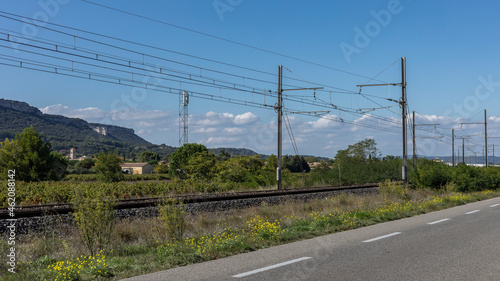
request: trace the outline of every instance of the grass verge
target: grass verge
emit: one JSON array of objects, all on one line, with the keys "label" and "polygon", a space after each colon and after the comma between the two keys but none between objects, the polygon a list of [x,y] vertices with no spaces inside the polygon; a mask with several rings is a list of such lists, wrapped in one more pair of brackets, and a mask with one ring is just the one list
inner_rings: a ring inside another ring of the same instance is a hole
[{"label": "grass verge", "polygon": [[[70,230],[64,235],[45,235],[51,243],[40,243],[39,234],[26,235],[20,238],[18,251],[19,261],[16,274],[12,274],[2,267],[0,274],[5,280],[113,280],[210,260],[286,243],[426,213],[472,202],[500,196],[500,191],[488,191],[469,193],[460,193],[427,189],[409,190],[391,183],[381,185],[379,194],[363,195],[341,194],[337,196],[314,200],[305,203],[291,202],[277,206],[265,206],[254,207],[244,210],[236,210],[185,217],[184,234],[181,239],[172,239],[164,235],[167,226],[158,218],[145,220],[132,219],[120,221],[115,224],[112,240],[106,253],[102,251],[92,256],[83,255],[85,248],[78,240],[75,230]],[[6,240],[2,239],[0,243],[2,250],[6,249]]]}]

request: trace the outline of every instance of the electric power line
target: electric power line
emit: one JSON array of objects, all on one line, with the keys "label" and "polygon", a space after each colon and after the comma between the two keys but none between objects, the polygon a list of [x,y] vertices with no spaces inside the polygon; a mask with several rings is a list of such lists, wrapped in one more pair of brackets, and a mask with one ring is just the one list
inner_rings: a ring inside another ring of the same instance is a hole
[{"label": "electric power line", "polygon": [[129,12],[100,4],[91,1],[85,0],[81,0],[81,1],[98,6],[115,11],[159,23],[180,29],[198,34],[220,40],[235,44],[260,51],[283,57],[302,62],[317,66],[324,68],[329,69],[347,74],[364,78],[371,78],[366,76],[357,74],[347,71],[306,60],[276,52],[257,47],[247,44],[242,43],[232,40],[213,35],[192,29],[169,23],[163,21],[140,15],[135,13]]}]

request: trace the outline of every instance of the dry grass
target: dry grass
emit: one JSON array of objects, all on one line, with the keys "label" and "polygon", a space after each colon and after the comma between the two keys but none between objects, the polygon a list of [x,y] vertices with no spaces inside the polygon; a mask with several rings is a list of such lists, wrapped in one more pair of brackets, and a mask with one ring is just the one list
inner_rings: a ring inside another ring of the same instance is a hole
[{"label": "dry grass", "polygon": [[[296,225],[298,220],[310,220],[312,215],[317,216],[347,212],[355,212],[359,210],[377,210],[399,202],[402,206],[410,200],[416,203],[430,201],[437,196],[448,196],[452,195],[451,191],[423,189],[414,190],[410,189],[403,189],[390,183],[387,183],[380,188],[380,194],[375,193],[359,195],[343,193],[337,195],[305,202],[284,202],[278,205],[263,204],[251,208],[193,215],[187,214],[185,218],[185,227],[184,238],[191,237],[199,237],[222,233],[228,230],[240,230],[248,227],[248,222],[257,217],[270,222],[278,221],[283,228]],[[114,256],[127,259],[119,262],[117,267],[121,272],[121,278],[130,273],[134,275],[155,268],[164,268],[163,261],[155,258],[151,251],[159,245],[171,242],[165,234],[165,225],[157,218],[129,218],[116,221],[110,246]],[[67,260],[78,257],[85,252],[85,247],[81,240],[75,227],[67,226],[58,229],[57,234],[52,227],[48,226],[42,233],[23,235],[19,236],[18,245],[19,261],[26,263],[40,259],[48,259]],[[289,241],[320,234],[322,230],[318,228],[315,234],[298,234],[296,238],[291,237]],[[0,243],[1,249],[5,247],[4,243]],[[197,262],[193,260],[186,263]]]}]

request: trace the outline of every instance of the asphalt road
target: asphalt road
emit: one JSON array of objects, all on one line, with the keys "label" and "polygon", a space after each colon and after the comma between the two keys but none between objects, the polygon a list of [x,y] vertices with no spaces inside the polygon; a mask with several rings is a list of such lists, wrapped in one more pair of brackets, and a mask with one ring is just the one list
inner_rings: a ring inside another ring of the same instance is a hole
[{"label": "asphalt road", "polygon": [[304,280],[475,280],[500,280],[500,197],[414,217],[292,243],[226,258],[125,279],[129,281],[180,280]]}]

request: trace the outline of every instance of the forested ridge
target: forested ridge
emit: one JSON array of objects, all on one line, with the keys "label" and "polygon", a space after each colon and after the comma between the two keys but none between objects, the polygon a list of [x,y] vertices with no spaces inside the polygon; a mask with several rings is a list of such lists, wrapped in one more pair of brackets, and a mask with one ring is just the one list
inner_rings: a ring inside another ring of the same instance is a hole
[{"label": "forested ridge", "polygon": [[[19,101],[0,99],[0,142],[6,139],[14,139],[15,135],[22,132],[26,128],[32,126],[51,144],[52,150],[64,154],[68,154],[71,148],[76,148],[77,158],[84,155],[89,156],[95,156],[101,152],[112,151],[116,150],[120,156],[130,159],[138,159],[140,154],[145,151],[155,152],[159,154],[161,158],[173,153],[177,149],[175,147],[163,144],[157,145],[149,142],[134,133],[134,129],[111,125],[95,123],[90,123],[82,119],[76,118],[70,118],[59,115],[44,114],[38,108],[31,106],[27,103]],[[258,154],[250,149],[241,148],[215,148],[214,153],[218,154],[223,149],[231,155],[245,155],[249,156]],[[105,128],[106,135],[97,132],[94,128]]]}]

